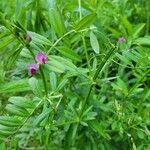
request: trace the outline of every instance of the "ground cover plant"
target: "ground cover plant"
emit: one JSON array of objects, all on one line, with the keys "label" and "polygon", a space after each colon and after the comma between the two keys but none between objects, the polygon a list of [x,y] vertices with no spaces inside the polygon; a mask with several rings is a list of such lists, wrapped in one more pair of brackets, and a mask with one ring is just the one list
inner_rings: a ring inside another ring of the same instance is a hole
[{"label": "ground cover plant", "polygon": [[150,150],[150,10],[150,1],[146,0],[6,0],[1,0],[0,3],[0,150],[15,150],[19,149],[24,150],[116,150]]}]

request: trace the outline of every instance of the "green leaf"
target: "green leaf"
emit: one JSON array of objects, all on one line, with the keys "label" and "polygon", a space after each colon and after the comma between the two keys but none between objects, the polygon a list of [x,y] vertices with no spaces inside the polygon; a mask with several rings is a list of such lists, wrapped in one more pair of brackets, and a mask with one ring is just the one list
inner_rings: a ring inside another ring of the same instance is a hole
[{"label": "green leaf", "polygon": [[7,36],[0,40],[0,55],[4,50],[6,49],[3,49],[15,40],[14,36],[10,35],[11,36]]},{"label": "green leaf", "polygon": [[83,112],[82,117],[86,116],[92,108],[92,106],[89,107]]},{"label": "green leaf", "polygon": [[51,88],[54,92],[55,91],[57,84],[57,78],[55,73],[53,72],[51,72],[50,75],[50,80]]},{"label": "green leaf", "polygon": [[65,68],[67,70],[71,71],[75,71],[77,68],[71,61],[62,57],[54,55],[52,55],[48,58],[51,60],[56,60],[56,61],[61,63]]},{"label": "green leaf", "polygon": [[112,138],[108,135],[110,134],[107,134],[105,130],[97,120],[91,120],[93,121],[89,121],[88,125],[89,123],[90,127],[94,129],[98,134],[107,139],[111,139]]},{"label": "green leaf", "polygon": [[14,128],[1,125],[0,126],[0,136],[3,135],[3,136],[7,136],[13,133],[13,130]]},{"label": "green leaf", "polygon": [[49,41],[51,40],[49,40],[43,36],[34,32],[28,32],[28,34],[31,34],[32,38],[32,42],[38,45],[46,45],[50,46],[53,44]]},{"label": "green leaf", "polygon": [[24,108],[19,107],[12,104],[7,104],[5,109],[12,114],[23,117],[25,117],[29,115],[29,112]]},{"label": "green leaf", "polygon": [[30,45],[30,46],[32,49],[36,49],[37,51],[41,51],[41,47],[42,47],[41,43],[37,42],[39,43],[35,43],[31,42]]},{"label": "green leaf", "polygon": [[115,29],[110,27],[108,29],[113,35],[113,36],[117,38],[121,36],[121,33]]},{"label": "green leaf", "polygon": [[53,71],[59,73],[64,73],[66,69],[65,68],[61,63],[55,60],[51,60],[46,64],[46,68],[51,71]]},{"label": "green leaf", "polygon": [[146,37],[139,38],[134,41],[133,44],[141,45],[146,46],[150,46],[150,36],[144,36]]},{"label": "green leaf", "polygon": [[34,108],[34,105],[32,101],[31,100],[27,100],[25,97],[16,96],[9,98],[9,100],[8,101],[13,104],[19,107],[26,108],[26,109],[29,108]]},{"label": "green leaf", "polygon": [[80,121],[80,124],[86,127],[89,125],[85,122],[83,121],[82,121]]},{"label": "green leaf", "polygon": [[42,97],[42,89],[40,84],[39,83],[39,82],[36,78],[32,77],[29,79],[29,84],[33,92],[36,96]]},{"label": "green leaf", "polygon": [[55,7],[49,9],[49,14],[50,22],[52,27],[59,36],[62,36],[65,32],[65,27],[63,19],[61,14],[59,10]]},{"label": "green leaf", "polygon": [[36,118],[33,123],[34,125],[35,126],[36,126],[42,123],[42,122],[45,118],[49,116],[49,114],[52,110],[53,109],[47,108],[37,117]]},{"label": "green leaf", "polygon": [[2,25],[8,28],[10,28],[10,26],[6,20],[4,16],[4,13],[0,12],[0,25]]},{"label": "green leaf", "polygon": [[15,62],[17,59],[22,50],[23,46],[19,46],[17,43],[17,49],[15,46],[13,51],[12,49],[9,54],[8,52],[8,55],[6,55],[10,58],[8,58],[8,62],[7,67],[10,68],[11,68],[11,65],[12,67],[15,63]]},{"label": "green leaf", "polygon": [[3,26],[5,19],[5,18],[2,12],[0,12],[0,24],[2,24]]},{"label": "green leaf", "polygon": [[65,86],[68,81],[68,79],[63,79],[58,86],[56,90],[57,91],[59,91]]},{"label": "green leaf", "polygon": [[132,62],[129,60],[131,59],[129,59],[123,55],[122,55],[118,53],[116,53],[116,56],[121,60],[127,65],[132,65]]},{"label": "green leaf", "polygon": [[7,149],[6,146],[5,142],[1,142],[0,145],[0,149],[2,150],[6,150]]},{"label": "green leaf", "polygon": [[96,118],[94,117],[98,114],[95,112],[91,111],[92,107],[91,105],[90,107],[85,110],[82,115],[82,121],[93,120]]},{"label": "green leaf", "polygon": [[28,91],[32,88],[29,87],[28,80],[26,79],[21,79],[19,80],[13,81],[8,83],[2,84],[0,84],[0,93],[12,93],[15,92],[13,93],[20,92]]},{"label": "green leaf", "polygon": [[140,33],[143,29],[145,27],[145,23],[143,23],[136,25],[134,28],[133,37],[136,38],[138,37]]},{"label": "green leaf", "polygon": [[79,21],[75,27],[75,30],[78,30],[76,31],[81,30],[85,28],[90,26],[95,20],[97,15],[95,13],[93,14],[88,15],[83,18],[81,18],[83,19]]},{"label": "green leaf", "polygon": [[64,73],[66,71],[76,71],[77,69],[77,68],[71,61],[59,56],[51,55],[48,56],[49,60],[49,61],[46,66],[47,66],[48,69],[55,72]]},{"label": "green leaf", "polygon": [[[4,28],[2,28],[3,26],[0,28],[0,39],[1,39],[10,35],[12,33],[4,27]],[[2,29],[1,28],[2,28]]]},{"label": "green leaf", "polygon": [[14,8],[16,8],[15,12],[16,10],[15,15],[15,16],[18,21],[20,14],[21,16],[22,8],[23,10],[24,1],[25,0],[16,0],[16,7]]},{"label": "green leaf", "polygon": [[13,116],[14,117],[6,116],[0,116],[0,124],[11,127],[21,126],[19,125],[22,123],[21,120]]},{"label": "green leaf", "polygon": [[120,92],[126,95],[128,94],[128,84],[123,81],[122,79],[118,78],[117,79],[117,84],[113,83],[112,85],[115,90],[120,91],[122,91]]},{"label": "green leaf", "polygon": [[73,51],[67,47],[63,46],[58,46],[60,47],[56,47],[56,48],[60,53],[69,58],[75,61],[81,62],[81,57]]},{"label": "green leaf", "polygon": [[137,134],[140,139],[144,139],[145,137],[145,135],[143,131],[139,129],[137,132]]},{"label": "green leaf", "polygon": [[127,28],[129,36],[130,34],[131,36],[133,32],[133,28],[132,25],[128,20],[128,19],[123,16],[120,16],[120,18],[124,26]]},{"label": "green leaf", "polygon": [[128,90],[127,84],[120,78],[117,78],[117,83],[119,86],[119,88],[121,88],[127,92]]},{"label": "green leaf", "polygon": [[92,47],[96,54],[99,54],[100,48],[99,49],[99,44],[97,38],[93,32],[90,32],[90,43]]}]

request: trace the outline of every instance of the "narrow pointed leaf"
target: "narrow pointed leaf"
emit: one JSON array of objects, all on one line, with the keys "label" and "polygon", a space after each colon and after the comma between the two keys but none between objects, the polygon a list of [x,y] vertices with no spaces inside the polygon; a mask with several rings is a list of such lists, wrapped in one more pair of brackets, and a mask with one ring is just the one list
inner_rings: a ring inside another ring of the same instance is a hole
[{"label": "narrow pointed leaf", "polygon": [[100,49],[99,44],[97,38],[93,32],[90,32],[90,41],[92,48],[96,54],[99,54]]},{"label": "narrow pointed leaf", "polygon": [[83,19],[79,21],[75,27],[76,30],[81,30],[85,28],[90,26],[95,20],[96,18],[96,14],[92,14],[88,15],[83,18],[81,18]]}]

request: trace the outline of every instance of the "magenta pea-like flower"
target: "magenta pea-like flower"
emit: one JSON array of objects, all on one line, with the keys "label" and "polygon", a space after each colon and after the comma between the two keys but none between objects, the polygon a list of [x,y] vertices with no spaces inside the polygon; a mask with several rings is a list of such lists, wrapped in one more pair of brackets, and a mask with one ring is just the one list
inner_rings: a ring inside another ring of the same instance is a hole
[{"label": "magenta pea-like flower", "polygon": [[32,76],[35,75],[39,67],[39,64],[29,64],[28,67],[29,76],[30,75]]},{"label": "magenta pea-like flower", "polygon": [[47,58],[46,54],[42,53],[44,52],[39,52],[36,56],[36,62],[39,64],[46,64],[47,62]]},{"label": "magenta pea-like flower", "polygon": [[118,40],[119,43],[124,43],[126,41],[124,37],[120,37]]},{"label": "magenta pea-like flower", "polygon": [[39,65],[42,64],[46,64],[47,62],[47,57],[45,53],[41,52],[39,52],[38,54],[37,52],[35,59],[37,63],[38,64],[30,64],[28,65],[28,69],[29,75],[33,76],[33,74],[34,76],[39,68]]}]

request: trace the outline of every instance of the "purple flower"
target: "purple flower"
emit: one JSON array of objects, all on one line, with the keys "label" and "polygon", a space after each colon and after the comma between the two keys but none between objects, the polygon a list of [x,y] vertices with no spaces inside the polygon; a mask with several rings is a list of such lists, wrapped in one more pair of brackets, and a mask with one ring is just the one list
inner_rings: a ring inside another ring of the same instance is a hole
[{"label": "purple flower", "polygon": [[47,62],[47,58],[46,54],[42,53],[44,52],[39,52],[36,56],[36,62],[39,64],[46,64]]},{"label": "purple flower", "polygon": [[120,37],[118,40],[119,43],[124,43],[126,41],[124,37]]},{"label": "purple flower", "polygon": [[38,70],[39,66],[38,64],[30,64],[29,63],[28,68],[29,75],[33,75],[31,76],[35,75],[37,70]]}]

